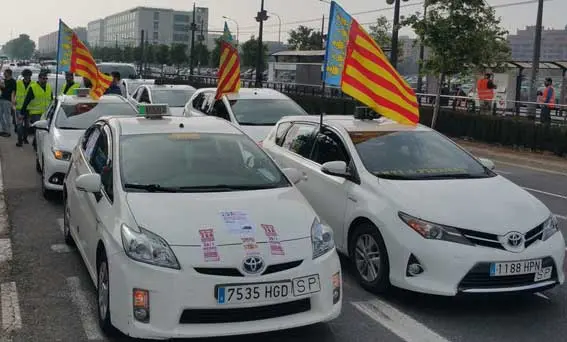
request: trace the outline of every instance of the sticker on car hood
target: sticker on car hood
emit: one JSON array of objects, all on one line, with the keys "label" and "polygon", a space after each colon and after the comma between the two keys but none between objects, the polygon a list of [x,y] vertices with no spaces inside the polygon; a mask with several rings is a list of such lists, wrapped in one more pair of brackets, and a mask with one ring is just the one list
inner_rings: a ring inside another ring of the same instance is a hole
[{"label": "sticker on car hood", "polygon": [[277,231],[273,225],[261,224],[261,228],[262,227],[267,238],[270,246],[271,255],[285,255],[284,251],[279,238]]},{"label": "sticker on car hood", "polygon": [[222,211],[220,214],[224,222],[225,227],[230,233],[235,234],[247,236],[251,236],[255,234],[256,229],[255,225],[250,221],[247,213],[243,211],[239,210],[235,210],[231,211]]},{"label": "sticker on car hood", "polygon": [[201,245],[205,262],[216,262],[220,261],[220,257],[215,241],[214,233],[214,229],[209,228],[205,229],[198,230],[201,238]]}]

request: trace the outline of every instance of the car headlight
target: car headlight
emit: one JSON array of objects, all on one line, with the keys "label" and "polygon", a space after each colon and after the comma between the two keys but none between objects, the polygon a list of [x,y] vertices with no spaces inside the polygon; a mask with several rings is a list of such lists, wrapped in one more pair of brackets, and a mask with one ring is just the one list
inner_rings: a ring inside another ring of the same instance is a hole
[{"label": "car headlight", "polygon": [[159,236],[145,229],[141,228],[137,231],[123,224],[121,228],[122,243],[126,254],[132,259],[137,261],[167,268],[180,269],[180,266],[174,253],[166,241]]},{"label": "car headlight", "polygon": [[545,241],[551,237],[556,233],[559,231],[558,223],[557,218],[553,215],[552,215],[543,223],[543,227],[541,241]]},{"label": "car headlight", "polygon": [[412,229],[426,239],[448,241],[468,245],[475,245],[466,238],[455,228],[422,220],[402,212],[397,213],[401,220],[405,223]]},{"label": "car headlight", "polygon": [[329,227],[323,226],[317,218],[315,218],[312,224],[311,229],[311,237],[313,253],[313,260],[323,255],[332,250],[335,246],[332,230]]},{"label": "car headlight", "polygon": [[67,151],[57,149],[53,148],[52,151],[55,159],[64,161],[68,161],[71,159],[72,153]]}]

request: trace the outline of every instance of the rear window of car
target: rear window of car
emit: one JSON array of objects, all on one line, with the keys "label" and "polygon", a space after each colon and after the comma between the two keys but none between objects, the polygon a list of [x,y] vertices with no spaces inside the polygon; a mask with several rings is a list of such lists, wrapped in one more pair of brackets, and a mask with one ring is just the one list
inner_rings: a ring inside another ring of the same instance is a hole
[{"label": "rear window of car", "polygon": [[112,115],[113,116],[135,116],[138,114],[134,107],[127,103],[106,103],[88,102],[86,103],[62,104],[57,114],[56,127],[62,129],[86,129],[99,119],[100,117]]},{"label": "rear window of car", "polygon": [[98,65],[97,65],[100,71],[107,74],[111,74],[112,72],[117,71],[119,72],[122,79],[131,78],[129,79],[134,79],[138,77],[136,69],[133,65],[129,65],[107,64],[100,64]]}]

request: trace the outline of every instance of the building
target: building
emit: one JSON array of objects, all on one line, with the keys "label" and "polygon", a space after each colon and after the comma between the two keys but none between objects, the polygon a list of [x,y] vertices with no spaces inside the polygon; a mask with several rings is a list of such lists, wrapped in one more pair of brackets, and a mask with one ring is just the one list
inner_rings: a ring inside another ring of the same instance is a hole
[{"label": "building", "polygon": [[[140,44],[142,29],[145,35],[144,39],[151,44],[163,44],[167,45],[178,44],[183,44],[190,47],[191,41],[191,25],[193,17],[193,11],[178,11],[171,9],[143,7],[138,7],[113,14],[102,19],[95,20],[88,23],[88,42],[91,47],[130,46],[136,46]],[[197,7],[195,15],[197,27],[196,42],[198,42],[202,32],[203,39],[207,37],[209,16],[208,8]]]},{"label": "building", "polygon": [[[48,34],[38,37],[38,50],[41,55],[48,55],[55,54],[57,50],[58,40],[58,31],[55,31]],[[79,39],[83,41],[87,41],[87,28],[83,27],[77,27],[73,29],[77,35]]]},{"label": "building", "polygon": [[[541,59],[547,61],[563,61],[567,60],[567,25],[564,29],[545,29],[542,31],[541,50]],[[508,41],[510,45],[513,60],[524,61],[531,61],[533,57],[533,52],[535,33],[535,26],[529,26],[522,30],[518,30],[516,34],[508,36]]]}]

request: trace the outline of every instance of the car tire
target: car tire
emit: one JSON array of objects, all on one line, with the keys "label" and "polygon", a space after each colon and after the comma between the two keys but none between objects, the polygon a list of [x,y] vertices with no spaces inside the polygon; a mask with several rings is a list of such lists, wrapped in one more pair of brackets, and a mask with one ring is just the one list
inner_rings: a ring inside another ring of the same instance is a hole
[{"label": "car tire", "polygon": [[63,196],[64,196],[63,200],[64,204],[64,210],[63,227],[63,231],[65,242],[67,245],[71,246],[75,246],[75,243],[72,236],[70,232],[70,216],[68,204],[68,200],[65,191]]},{"label": "car tire", "polygon": [[[45,167],[43,167],[41,173],[41,184],[42,194],[45,199],[49,201],[52,201],[54,197],[54,191],[52,190],[47,189],[45,186]],[[45,164],[43,163],[42,163],[43,165]]]},{"label": "car tire", "polygon": [[368,221],[355,226],[349,245],[349,256],[356,278],[363,288],[372,293],[383,293],[388,291],[391,286],[389,278],[390,269],[389,266],[389,260],[386,247],[383,239],[377,227]]},{"label": "car tire", "polygon": [[111,324],[110,301],[110,287],[108,263],[105,251],[103,251],[97,266],[97,310],[98,322],[101,329],[109,338],[117,335],[117,329]]}]

